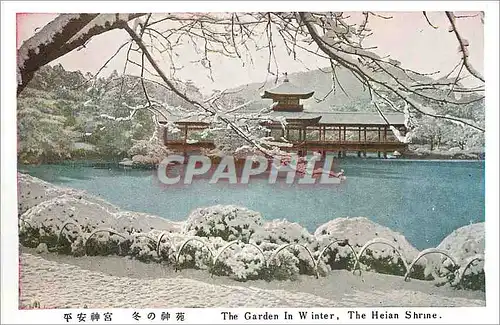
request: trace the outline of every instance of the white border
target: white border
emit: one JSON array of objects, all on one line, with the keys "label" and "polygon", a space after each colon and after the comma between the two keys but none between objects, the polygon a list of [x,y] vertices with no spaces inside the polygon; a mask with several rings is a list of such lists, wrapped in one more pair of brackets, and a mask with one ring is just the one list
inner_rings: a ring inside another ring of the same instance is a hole
[{"label": "white border", "polygon": [[[26,12],[48,13],[61,12],[72,13],[86,12],[90,13],[97,12],[221,12],[232,11],[236,12],[251,11],[284,11],[284,2],[280,1],[126,1],[117,6],[115,1],[99,1],[99,6],[88,5],[98,3],[93,1],[73,1],[69,2],[51,1],[13,1],[4,3],[10,12]],[[286,1],[286,11],[364,11],[368,10],[377,11],[443,11],[452,9],[456,11],[476,11],[481,10],[488,11],[491,15],[495,10],[495,4],[488,1],[456,1],[452,2],[444,1],[353,1]]]},{"label": "white border", "polygon": [[[154,309],[71,309],[49,310],[34,310],[17,312],[17,318],[13,323],[60,324],[187,324],[388,324],[392,323],[401,324],[499,324],[494,322],[490,314],[484,312],[485,308],[479,307],[455,308],[413,308],[408,308],[231,308],[182,309],[178,308]],[[267,313],[278,315],[278,320],[259,320],[245,319],[245,313],[256,315]],[[408,310],[413,316],[413,313],[436,314],[437,319],[405,319],[405,314]],[[398,314],[398,319],[372,319],[372,311],[381,314]],[[320,314],[334,314],[333,320],[328,319],[318,320],[312,320],[311,313]],[[93,322],[89,320],[90,314],[95,312],[100,313],[100,321]],[[102,315],[106,312],[112,312],[111,322],[103,322]],[[160,316],[162,312],[169,312],[171,318],[167,321],[161,321]],[[78,323],[77,315],[84,312],[88,321]],[[176,321],[176,312],[182,312],[186,315],[184,321]],[[236,315],[237,319],[231,319],[222,317],[222,312],[230,312],[233,316]],[[138,312],[141,317],[138,321],[131,317],[133,312]],[[147,320],[147,315],[151,312],[155,313],[155,320]],[[300,319],[299,312],[308,312],[307,319]],[[69,312],[72,318],[68,323],[63,316]],[[293,319],[289,320],[284,317],[285,312],[292,315]],[[354,317],[356,311],[359,315],[366,314],[364,319]]]},{"label": "white border", "polygon": [[[16,80],[15,69],[16,27],[16,12],[105,12],[138,12],[151,11],[155,12],[196,11],[283,11],[284,2],[271,1],[255,2],[220,1],[216,2],[201,1],[193,2],[155,2],[147,1],[121,2],[118,7],[116,2],[102,1],[90,6],[88,2],[26,1],[28,2],[2,2],[1,33],[2,47],[1,62],[2,94],[1,119],[1,187],[2,191],[1,220],[1,253],[2,323],[58,323],[63,311],[54,310],[17,311],[18,282],[18,256],[16,186]],[[347,10],[359,11],[369,9],[376,11],[402,11],[482,10],[486,12],[485,25],[485,71],[487,95],[486,102],[486,221],[487,229],[486,240],[487,308],[435,308],[443,317],[442,321],[446,323],[498,323],[498,277],[499,235],[498,206],[499,126],[498,71],[499,7],[497,2],[422,2],[418,1],[390,2],[357,1],[353,2],[333,2],[301,1],[299,2],[286,2],[287,10],[319,11],[332,10],[338,11]],[[197,310],[188,312],[194,316],[186,323],[221,323],[220,309]],[[117,323],[133,322],[123,317],[130,314],[122,310],[114,310],[119,316]],[[396,308],[395,310],[418,310],[418,308]],[[345,308],[335,310],[342,313]],[[240,313],[250,309],[239,309]]]}]

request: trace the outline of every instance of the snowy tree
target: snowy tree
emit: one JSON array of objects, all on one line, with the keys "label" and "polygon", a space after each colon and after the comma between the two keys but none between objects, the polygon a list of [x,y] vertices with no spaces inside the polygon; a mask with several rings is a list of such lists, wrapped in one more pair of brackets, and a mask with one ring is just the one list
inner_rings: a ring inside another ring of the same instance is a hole
[{"label": "snowy tree", "polygon": [[[416,113],[429,117],[454,121],[483,132],[484,130],[480,123],[462,118],[454,112],[443,114],[438,111],[445,104],[454,106],[467,105],[482,99],[484,91],[484,78],[471,64],[469,58],[469,41],[461,36],[457,17],[451,12],[443,13],[458,44],[460,60],[454,70],[440,76],[435,73],[424,73],[404,68],[399,61],[377,55],[373,49],[363,45],[373,32],[369,27],[372,19],[391,19],[372,12],[364,12],[354,17],[341,12],[258,12],[254,13],[152,14],[98,14],[86,15],[68,14],[59,16],[23,44],[19,50],[18,72],[19,82],[18,93],[24,88],[39,67],[85,44],[92,37],[113,29],[122,29],[131,37],[130,41],[118,49],[117,53],[128,45],[127,62],[141,67],[140,80],[145,99],[143,107],[152,113],[157,113],[161,107],[165,108],[162,102],[150,97],[144,82],[150,79],[173,93],[199,112],[212,117],[218,116],[219,121],[227,125],[225,129],[244,139],[247,145],[255,147],[268,156],[278,148],[275,144],[260,143],[241,126],[219,113],[229,108],[210,105],[180,88],[175,72],[181,68],[177,62],[180,48],[189,42],[199,58],[197,62],[212,79],[212,60],[221,56],[239,59],[245,64],[251,54],[250,45],[268,50],[268,73],[278,77],[280,72],[275,53],[277,44],[284,47],[290,56],[298,60],[304,55],[314,55],[330,64],[334,90],[336,69],[340,67],[349,70],[370,93],[375,110],[383,116],[382,102],[392,110],[403,112],[409,117]],[[464,87],[460,82],[466,75],[477,80],[477,87]],[[131,59],[131,52],[141,54],[139,63]],[[434,28],[426,13],[422,17]],[[132,28],[127,21],[136,19]],[[473,98],[461,94],[474,94]],[[160,57],[166,59],[167,63],[161,62]]]},{"label": "snowy tree", "polygon": [[430,145],[430,149],[431,151],[440,146],[442,143],[446,134],[445,125],[442,121],[428,117],[423,118],[418,120],[417,125],[415,129],[414,136],[416,140],[422,143]]},{"label": "snowy tree", "polygon": [[457,147],[461,150],[475,150],[484,151],[484,133],[465,127],[461,125],[452,124],[447,127],[445,133],[446,140],[449,145],[453,147]]},{"label": "snowy tree", "polygon": [[[17,111],[18,123],[18,137],[19,143],[20,161],[30,163],[37,162],[41,160],[50,161],[67,158],[70,156],[70,152],[72,140],[78,136],[72,127],[67,125],[67,117],[58,114],[57,103],[56,99],[50,98],[36,97],[19,98]],[[39,95],[44,93],[37,92]]]}]

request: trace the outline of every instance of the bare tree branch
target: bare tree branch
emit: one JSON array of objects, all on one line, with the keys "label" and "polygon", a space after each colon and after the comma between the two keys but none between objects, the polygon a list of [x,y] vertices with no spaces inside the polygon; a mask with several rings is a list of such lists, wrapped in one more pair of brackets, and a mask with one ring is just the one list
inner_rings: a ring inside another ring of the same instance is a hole
[{"label": "bare tree branch", "polygon": [[456,26],[455,17],[452,12],[447,11],[446,14],[451,25],[452,32],[454,32],[460,47],[464,64],[469,73],[476,78],[484,82],[486,82],[484,78],[470,63],[468,58],[469,56],[468,46],[468,42],[462,38]]},{"label": "bare tree branch", "polygon": [[[415,110],[422,114],[433,117],[447,119],[465,124],[478,130],[484,132],[484,129],[467,121],[458,118],[425,112],[417,106],[414,100],[411,100],[407,95],[402,93],[395,87],[384,81],[378,79],[364,71],[362,67],[350,60],[341,56],[337,53],[338,49],[330,46],[320,37],[312,24],[312,21],[308,19],[306,13],[299,13],[300,16],[312,38],[323,52],[338,62],[359,77],[361,81],[369,87],[371,87],[370,82],[377,84],[387,89],[407,103]],[[393,77],[397,83],[402,84],[398,79]],[[414,94],[422,96],[419,92]],[[429,97],[430,99],[437,100],[436,98]],[[405,85],[406,90],[408,90]]]},{"label": "bare tree branch", "polygon": [[430,26],[435,29],[438,29],[438,27],[432,24],[429,19],[427,15],[427,12],[425,11],[423,11],[423,14],[426,20],[429,25]]},{"label": "bare tree branch", "polygon": [[[136,43],[139,46],[150,63],[160,76],[164,82],[168,85],[171,90],[181,98],[190,103],[196,107],[212,115],[217,113],[207,108],[196,100],[191,99],[177,89],[173,83],[168,79],[149,52],[139,36],[125,23],[121,25],[121,28],[125,29]],[[269,154],[267,148],[265,148],[261,145],[253,140],[242,130],[233,123],[223,116],[219,116],[220,120],[227,124],[233,131],[255,147],[264,154],[267,158],[272,158],[273,156]]]}]

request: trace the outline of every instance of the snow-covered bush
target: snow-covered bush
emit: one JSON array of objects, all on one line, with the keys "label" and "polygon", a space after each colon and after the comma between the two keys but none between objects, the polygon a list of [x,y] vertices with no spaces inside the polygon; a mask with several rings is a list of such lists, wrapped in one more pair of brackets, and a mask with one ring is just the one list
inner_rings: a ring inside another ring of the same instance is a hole
[{"label": "snow-covered bush", "polygon": [[[262,279],[266,270],[266,263],[265,258],[261,253],[258,248],[241,242],[237,242],[228,247],[223,246],[219,248],[220,245],[214,245],[221,254],[216,253],[217,259],[212,267],[211,272],[216,275],[222,275],[229,276],[239,281],[243,281],[255,279]],[[221,245],[224,242],[220,242]]]},{"label": "snow-covered bush", "polygon": [[161,262],[171,265],[176,265],[176,254],[180,244],[184,242],[186,238],[185,236],[179,233],[174,232],[170,233],[164,232],[164,233],[160,240],[160,233],[157,238],[157,243],[160,247],[156,247],[158,253],[158,257]]},{"label": "snow-covered bush", "polygon": [[[383,273],[403,276],[407,272],[402,259],[409,265],[418,254],[420,252],[408,242],[404,236],[386,227],[377,224],[364,217],[347,217],[332,220],[318,227],[314,234],[318,241],[322,244],[321,247],[325,247],[330,242],[336,240],[341,240],[340,245],[332,245],[331,249],[325,252],[322,261],[328,265],[330,269],[336,269],[354,266],[354,257],[352,252],[347,243],[352,247],[357,255],[366,243],[376,238],[381,238],[391,244],[394,248],[386,244],[379,243],[375,243],[366,248],[359,260],[361,269]],[[413,278],[423,278],[423,271],[426,260],[423,257],[414,268],[412,275]],[[403,255],[399,257],[398,251]]]},{"label": "snow-covered bush", "polygon": [[210,242],[207,238],[187,236],[180,234],[174,242],[175,248],[175,253],[177,257],[176,262],[176,268],[181,269],[190,268],[207,270],[212,266],[214,249]]},{"label": "snow-covered bush", "polygon": [[[439,275],[444,277],[449,283],[456,287],[475,290],[485,290],[484,256],[485,242],[485,225],[484,222],[469,225],[459,228],[446,237],[438,246],[437,248],[447,252],[453,257],[459,267],[454,267],[447,257],[441,256],[438,265],[444,265],[444,267],[440,267],[437,271]],[[476,257],[481,259],[474,262],[465,270],[466,265]],[[457,273],[461,273],[464,271],[463,277],[458,284]]]},{"label": "snow-covered bush", "polygon": [[146,233],[155,230],[159,232],[164,231],[170,233],[182,231],[182,222],[175,222],[158,216],[132,211],[119,211],[113,214],[116,218],[116,229],[121,232],[130,234],[137,233]]},{"label": "snow-covered bush", "polygon": [[98,255],[102,256],[113,255],[118,255],[125,256],[130,254],[129,250],[131,245],[130,239],[114,232],[103,231],[99,232],[91,237],[87,237],[87,243],[84,247],[86,254],[91,256]]},{"label": "snow-covered bush", "polygon": [[280,246],[287,244],[299,244],[290,246],[286,250],[294,255],[298,261],[297,266],[300,274],[315,275],[314,265],[309,254],[305,248],[298,246],[303,245],[308,249],[313,251],[318,249],[318,243],[314,237],[303,227],[297,223],[291,222],[285,219],[281,220],[276,219],[269,222],[265,222],[262,228],[257,230],[257,231],[252,237],[252,241],[258,244],[267,243],[276,244]]},{"label": "snow-covered bush", "polygon": [[262,225],[262,218],[260,213],[241,207],[230,205],[217,205],[212,207],[200,208],[192,211],[185,223],[183,233],[191,236],[208,237],[220,237],[226,241],[232,241],[238,239],[244,242],[248,242],[250,238]]},{"label": "snow-covered bush", "polygon": [[257,230],[255,234],[252,237],[252,241],[258,244],[265,242],[273,243],[280,245],[290,243],[310,244],[315,241],[314,237],[303,227],[300,224],[283,219],[281,220],[276,219],[265,223],[264,223],[262,228]]},{"label": "snow-covered bush", "polygon": [[265,254],[268,265],[266,273],[264,275],[264,279],[269,280],[295,280],[300,273],[300,261],[298,257],[292,252],[290,248],[286,248],[282,250],[277,254],[276,253],[281,245],[270,243],[263,242],[260,246],[264,253]]},{"label": "snow-covered bush", "polygon": [[138,155],[134,155],[132,158],[133,166],[152,166],[158,164],[160,160],[159,160],[156,158],[150,156]]},{"label": "snow-covered bush", "polygon": [[157,244],[156,238],[158,237],[158,233],[155,231],[151,231],[147,233],[136,233],[129,238],[130,244],[128,255],[132,256],[137,259],[144,262],[158,261]]},{"label": "snow-covered bush", "polygon": [[162,144],[158,142],[154,141],[142,140],[138,140],[140,141],[135,141],[134,145],[129,149],[127,153],[131,156],[133,161],[138,164],[153,165],[158,164],[167,156],[172,153],[169,149]]},{"label": "snow-covered bush", "polygon": [[[115,227],[115,220],[114,215],[101,205],[87,200],[82,197],[75,197],[71,195],[64,194],[43,202],[31,208],[21,215],[19,235],[21,242],[28,247],[35,247],[40,243],[45,242],[50,248],[67,249],[71,244],[71,242],[79,237],[84,233],[90,233],[96,229],[105,228],[111,228]],[[59,241],[59,234],[68,220],[79,226],[68,224],[63,231],[63,238]],[[96,240],[105,235],[96,234]]]}]

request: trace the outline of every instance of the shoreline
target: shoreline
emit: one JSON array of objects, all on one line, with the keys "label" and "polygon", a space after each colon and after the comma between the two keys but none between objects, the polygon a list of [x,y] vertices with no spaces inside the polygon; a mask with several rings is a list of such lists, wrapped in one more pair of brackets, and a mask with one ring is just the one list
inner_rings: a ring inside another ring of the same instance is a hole
[{"label": "shoreline", "polygon": [[[127,166],[119,163],[121,161],[108,161],[74,160],[62,160],[62,161],[46,163],[29,163],[29,164],[18,162],[17,167],[18,172],[21,171],[25,172],[24,168],[34,168],[40,166],[64,166],[85,167],[99,169],[142,170],[156,170],[158,165],[146,165],[140,164]],[[466,158],[460,158],[445,156],[436,156],[432,155],[426,156],[417,155],[413,156],[405,156],[403,155],[397,158],[386,158],[388,159],[374,157],[360,158],[352,156],[341,158],[336,158],[335,161],[370,161],[379,162],[383,161],[392,162],[396,161],[407,162],[451,162],[449,163],[458,162],[485,162],[484,158],[480,159]]]},{"label": "shoreline", "polygon": [[[354,155],[346,156],[348,157],[334,158],[337,160],[372,160],[383,161],[388,160],[392,161],[396,160],[435,161],[485,161],[485,153],[476,153],[456,152],[448,154],[438,153],[419,153],[415,151],[410,151],[403,153],[398,157],[383,158],[375,157],[367,157],[361,158]],[[83,157],[79,157],[76,159],[65,159],[43,162],[44,161],[34,162],[20,162],[19,157],[18,158],[18,164],[29,166],[47,165],[86,164],[121,167],[121,168],[144,169],[155,169],[157,164],[137,163],[132,164],[132,160],[128,158],[118,157],[94,157],[90,159],[83,159]],[[125,161],[129,161],[131,165],[121,164]]]}]

